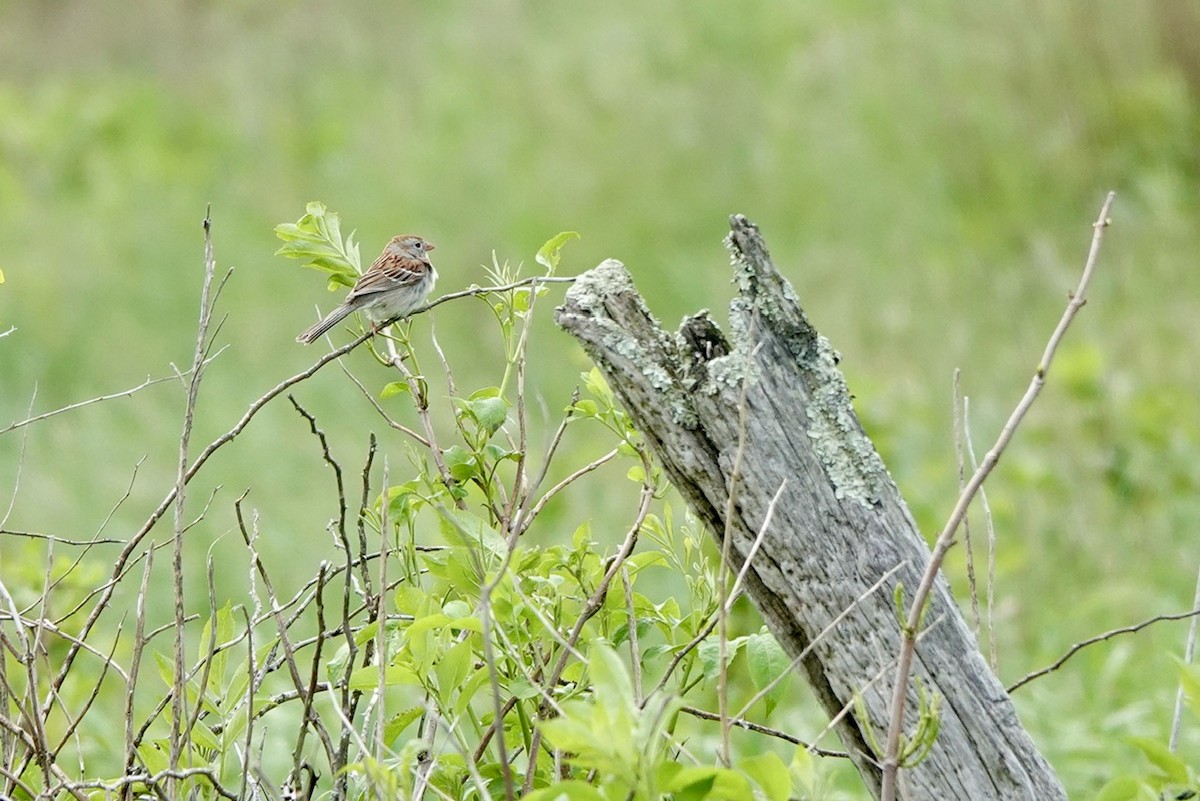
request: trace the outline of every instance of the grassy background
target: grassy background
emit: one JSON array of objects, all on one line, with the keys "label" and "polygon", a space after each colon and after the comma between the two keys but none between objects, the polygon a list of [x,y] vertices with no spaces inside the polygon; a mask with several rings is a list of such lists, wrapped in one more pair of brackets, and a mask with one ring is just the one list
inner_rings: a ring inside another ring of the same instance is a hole
[{"label": "grassy background", "polygon": [[[939,528],[956,492],[949,403],[952,371],[961,366],[981,455],[1026,383],[1081,264],[1104,190],[1120,192],[1099,275],[1043,398],[988,488],[1000,544],[996,611],[1002,676],[1012,680],[1095,632],[1190,605],[1197,560],[1200,371],[1194,358],[1200,291],[1200,12],[1187,0],[1136,7],[1085,3],[926,4],[921,10],[859,2],[824,4],[584,3],[400,4],[248,3],[0,3],[0,330],[18,329],[0,343],[0,423],[132,385],[190,361],[202,265],[200,219],[212,202],[219,264],[238,268],[222,299],[224,352],[205,380],[195,442],[204,443],[230,426],[251,400],[316,356],[291,341],[315,313],[334,305],[320,278],[274,257],[273,224],[298,218],[307,200],[322,199],[359,233],[366,260],[395,232],[416,231],[436,243],[442,290],[480,282],[491,255],[519,262],[560,229],[583,234],[565,253],[564,272],[578,272],[611,255],[627,262],[655,311],[668,322],[703,305],[721,309],[729,295],[724,220],[736,210],[757,221],[816,324],[838,347],[861,413],[927,535]],[[172,484],[183,394],[170,383],[0,438],[0,508],[20,481],[8,527],[86,538],[142,468],[106,532],[123,539]],[[1023,718],[1074,794],[1084,795],[1137,759],[1117,735],[1165,736],[1183,627],[1172,624],[1096,649],[1017,696]],[[197,508],[219,476],[223,490],[190,543],[198,555],[231,534],[231,500],[250,486],[269,550],[295,558],[302,576],[321,558],[331,499],[319,455],[293,410],[279,402],[221,457],[191,496]],[[330,370],[300,390],[346,460],[361,459],[365,425],[383,429],[357,391]],[[499,381],[499,351],[474,306],[439,308],[436,326],[465,388]],[[563,407],[584,357],[547,322],[531,380],[549,411]],[[576,497],[560,515],[605,529],[605,497]],[[6,536],[0,544],[6,583],[26,568],[27,547]],[[361,354],[352,363],[371,387],[390,379]],[[215,547],[232,588],[245,568]],[[948,571],[962,588],[962,548]]]}]

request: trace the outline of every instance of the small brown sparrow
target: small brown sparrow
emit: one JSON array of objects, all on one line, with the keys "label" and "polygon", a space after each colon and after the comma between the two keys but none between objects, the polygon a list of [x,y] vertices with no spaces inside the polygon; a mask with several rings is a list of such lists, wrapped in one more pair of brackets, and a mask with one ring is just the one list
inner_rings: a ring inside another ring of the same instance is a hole
[{"label": "small brown sparrow", "polygon": [[427,255],[435,246],[414,235],[401,235],[393,238],[368,270],[362,274],[344,302],[323,319],[299,335],[297,341],[309,345],[353,312],[364,311],[373,324],[373,330],[377,330],[378,324],[393,318],[407,316],[421,305],[433,289],[438,274]]}]

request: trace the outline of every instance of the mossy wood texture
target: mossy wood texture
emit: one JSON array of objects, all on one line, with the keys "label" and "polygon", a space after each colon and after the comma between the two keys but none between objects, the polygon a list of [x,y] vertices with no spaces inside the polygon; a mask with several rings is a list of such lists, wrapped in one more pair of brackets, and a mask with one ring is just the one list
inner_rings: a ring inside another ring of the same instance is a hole
[{"label": "mossy wood texture", "polygon": [[[674,484],[719,542],[728,532],[734,569],[740,570],[759,538],[744,585],[781,645],[795,657],[847,609],[851,612],[821,637],[801,665],[814,693],[832,716],[850,708],[836,728],[871,792],[879,797],[881,755],[874,749],[885,740],[900,628],[893,596],[898,582],[915,589],[930,554],[886,468],[858,422],[831,346],[808,322],[789,283],[775,269],[756,226],[735,215],[728,241],[738,293],[731,303],[728,338],[704,312],[685,319],[677,334],[666,333],[649,313],[623,264],[610,259],[579,278],[556,313],[558,323],[581,341],[652,446]],[[901,799],[1066,799],[1063,788],[1020,724],[1006,692],[985,662],[944,581],[938,580],[916,650],[906,717],[906,732],[915,729],[919,683],[940,697],[940,731],[927,758],[900,773]],[[873,593],[870,588],[899,566]]]}]

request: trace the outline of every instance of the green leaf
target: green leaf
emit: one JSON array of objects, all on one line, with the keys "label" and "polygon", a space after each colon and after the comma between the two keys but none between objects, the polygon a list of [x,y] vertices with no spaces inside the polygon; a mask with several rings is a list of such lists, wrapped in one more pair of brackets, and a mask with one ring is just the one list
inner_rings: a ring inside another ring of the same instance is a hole
[{"label": "green leaf", "polygon": [[408,726],[423,715],[426,707],[420,706],[415,706],[392,717],[385,723],[384,732],[384,744],[390,746]]},{"label": "green leaf", "polygon": [[169,688],[174,686],[174,663],[165,655],[155,650],[154,656],[160,677],[164,684]]},{"label": "green leaf", "polygon": [[464,639],[449,648],[438,661],[435,670],[438,682],[438,688],[444,702],[448,702],[451,697],[452,692],[460,688],[472,669],[474,663],[472,643],[469,639]]},{"label": "green leaf", "polygon": [[809,795],[812,795],[816,785],[816,770],[815,761],[812,754],[806,747],[801,745],[796,747],[789,769],[795,783]]},{"label": "green leaf", "polygon": [[468,481],[479,472],[475,461],[475,457],[473,453],[460,445],[454,445],[444,451],[444,457],[447,468],[452,478],[460,482]]},{"label": "green leaf", "polygon": [[[379,685],[380,671],[376,664],[355,669],[349,676],[349,686],[351,690],[365,691],[374,689]],[[384,686],[408,685],[421,686],[421,682],[417,674],[407,667],[400,665],[393,665],[386,668],[384,672]]]},{"label": "green leaf", "polygon": [[328,212],[325,206],[317,201],[306,205],[306,214],[295,223],[286,223],[275,226],[275,234],[284,243],[275,254],[305,262],[303,266],[321,270],[331,274],[333,287],[354,279],[361,273],[358,245],[353,240],[353,233],[343,240],[340,230],[340,221],[337,214]]},{"label": "green leaf", "polygon": [[[789,669],[791,661],[772,635],[766,631],[748,636],[746,644],[747,663],[750,675],[756,689],[761,690]],[[786,695],[788,678],[777,683],[765,697],[766,709],[769,715]]]},{"label": "green leaf", "polygon": [[1132,775],[1122,775],[1114,778],[1106,784],[1095,798],[1095,801],[1157,801],[1158,796],[1150,787]]},{"label": "green leaf", "polygon": [[594,683],[594,695],[597,703],[604,705],[627,706],[633,697],[632,682],[623,662],[613,649],[598,640],[591,648],[589,663]]},{"label": "green leaf", "polygon": [[754,801],[754,794],[750,784],[741,772],[729,769],[706,766],[689,766],[676,771],[669,780],[663,782],[663,789],[673,793],[676,801],[688,800],[699,801],[710,798],[717,799],[729,799],[733,801]]},{"label": "green leaf", "polygon": [[425,609],[426,603],[429,599],[429,595],[419,587],[407,584],[398,586],[393,592],[392,599],[395,610],[401,614],[411,615],[415,617],[421,614]]},{"label": "green leaf", "polygon": [[[410,514],[414,506],[424,501],[420,493],[421,485],[419,481],[414,480],[401,484],[391,486],[387,489],[386,496],[389,511],[405,517]],[[375,510],[379,509],[378,502]]]},{"label": "green leaf", "polygon": [[167,770],[169,766],[169,743],[164,739],[141,744],[137,750],[142,764],[149,772],[156,773]]},{"label": "green leaf", "polygon": [[792,784],[788,768],[779,756],[773,752],[767,752],[760,755],[746,758],[738,762],[738,767],[757,783],[770,801],[786,801],[791,794]]},{"label": "green leaf", "polygon": [[598,368],[594,367],[589,371],[580,375],[585,388],[591,394],[599,400],[605,403],[606,406],[611,407],[613,403],[613,394],[611,389]]},{"label": "green leaf", "polygon": [[907,613],[905,601],[905,588],[903,582],[897,582],[893,592],[893,599],[894,611],[898,623],[903,630],[907,625]]},{"label": "green leaf", "polygon": [[715,782],[720,769],[712,766],[692,766],[682,767],[668,763],[663,765],[659,772],[658,779],[662,789],[672,794],[677,801],[699,801],[708,797]]},{"label": "green leaf", "polygon": [[573,414],[580,417],[589,418],[597,416],[598,410],[597,403],[593,400],[587,399],[583,399],[576,402],[570,410]]},{"label": "green leaf", "polygon": [[605,797],[589,783],[577,780],[569,780],[556,783],[523,796],[524,801],[606,801]]},{"label": "green leaf", "polygon": [[[599,733],[593,731],[587,720],[587,715],[578,717],[564,715],[557,718],[541,721],[539,725],[545,737],[556,749],[573,753],[577,755],[586,755],[596,751]],[[563,704],[564,711],[574,711],[578,704]]]},{"label": "green leaf", "polygon": [[3,270],[0,270],[0,284],[4,283],[5,280]]},{"label": "green leaf", "polygon": [[[661,551],[648,551],[635,554],[626,561],[631,575],[635,575],[644,568],[661,563],[665,564],[668,561],[666,555]],[[668,599],[670,602],[674,599]]]},{"label": "green leaf", "polygon": [[398,394],[411,393],[411,389],[407,381],[397,381],[386,384],[380,392],[380,400],[384,400]]},{"label": "green leaf", "polygon": [[[697,651],[705,678],[712,681],[718,676],[720,664],[720,647],[719,640],[715,637],[710,637],[699,644]],[[726,649],[726,656],[727,662],[732,662],[738,651],[746,641],[746,637],[740,637],[727,642]]]},{"label": "green leaf", "polygon": [[468,407],[472,416],[481,429],[487,432],[489,436],[495,433],[506,421],[509,405],[505,399],[497,397],[486,397],[468,402]]},{"label": "green leaf", "polygon": [[1127,737],[1127,741],[1140,750],[1146,757],[1170,782],[1178,784],[1187,784],[1191,779],[1187,763],[1169,750],[1166,744],[1152,738],[1140,737]]},{"label": "green leaf", "polygon": [[1179,680],[1185,694],[1185,699],[1189,709],[1195,717],[1200,718],[1200,665],[1188,664],[1178,661],[1179,669]]},{"label": "green leaf", "polygon": [[217,737],[203,720],[199,720],[189,729],[189,734],[194,744],[206,749],[216,751],[220,751],[220,741]]},{"label": "green leaf", "polygon": [[568,241],[580,238],[578,233],[573,231],[565,231],[558,234],[546,242],[538,251],[535,258],[538,263],[547,268],[548,274],[552,275],[560,260],[561,256],[560,251]]},{"label": "green leaf", "polygon": [[465,511],[439,507],[442,534],[450,543],[474,549],[482,547],[486,553],[493,555],[503,555],[507,550],[507,541],[482,518]]},{"label": "green leaf", "polygon": [[483,449],[485,457],[494,462],[498,462],[504,460],[514,461],[515,462],[520,461],[521,453],[494,444],[490,444]]},{"label": "green leaf", "polygon": [[454,705],[453,710],[456,715],[461,715],[474,700],[476,693],[480,687],[489,681],[489,675],[486,668],[479,668],[461,685],[458,699]]},{"label": "green leaf", "polygon": [[646,480],[646,474],[643,465],[636,465],[628,469],[626,477],[633,482],[642,483]]},{"label": "green leaf", "polygon": [[[198,659],[203,662],[208,656],[210,647],[215,647],[230,641],[233,636],[232,609],[232,601],[227,601],[225,605],[217,611],[215,622],[215,637],[213,636],[214,628],[214,620],[210,618],[202,628],[198,644],[199,654]],[[229,651],[222,651],[213,655],[209,673],[210,677],[209,681],[221,682],[224,678]]]}]

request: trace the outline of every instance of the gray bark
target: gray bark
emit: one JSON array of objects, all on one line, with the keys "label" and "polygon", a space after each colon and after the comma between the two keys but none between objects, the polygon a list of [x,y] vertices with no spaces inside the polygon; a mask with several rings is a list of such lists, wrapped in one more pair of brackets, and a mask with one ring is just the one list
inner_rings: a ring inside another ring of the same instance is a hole
[{"label": "gray bark", "polygon": [[[756,226],[735,215],[727,241],[738,291],[730,306],[730,333],[727,338],[704,312],[685,318],[677,334],[666,333],[649,313],[623,264],[610,259],[578,278],[555,315],[559,324],[581,341],[645,436],[678,490],[719,543],[728,531],[734,568],[740,570],[757,536],[763,537],[747,574],[747,591],[785,651],[797,657],[844,609],[852,612],[817,641],[801,667],[817,698],[831,716],[850,708],[836,729],[871,793],[878,799],[889,703],[901,633],[893,596],[897,583],[914,590],[930,554],[898,490],[856,417],[832,347],[808,322],[789,283],[775,270]],[[902,770],[898,796],[905,799],[1066,799],[1064,789],[1021,726],[1006,691],[987,666],[943,579],[939,580],[931,597],[910,680],[905,729],[910,734],[916,725],[917,681],[940,696],[940,730],[932,750],[922,762]],[[744,449],[736,480],[732,520],[725,517],[740,441]],[[867,590],[897,565],[902,567],[873,594]],[[768,506],[782,486],[776,509],[763,533]]]}]

